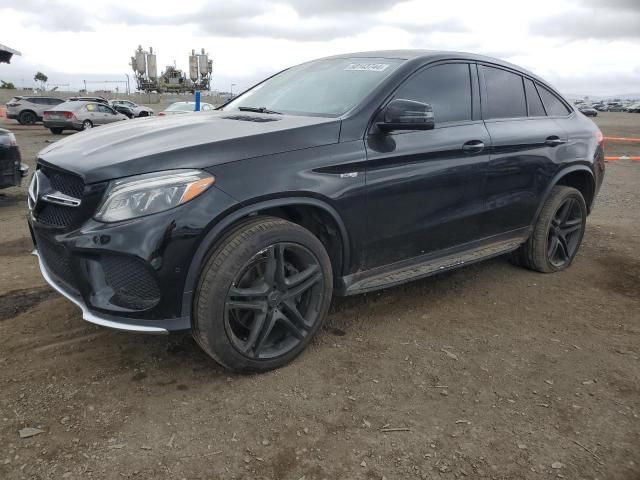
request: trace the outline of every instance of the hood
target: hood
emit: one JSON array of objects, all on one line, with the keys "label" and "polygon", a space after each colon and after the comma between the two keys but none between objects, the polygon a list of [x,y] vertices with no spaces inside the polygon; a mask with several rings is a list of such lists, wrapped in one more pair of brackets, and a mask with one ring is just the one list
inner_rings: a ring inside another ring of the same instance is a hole
[{"label": "hood", "polygon": [[280,115],[266,115],[235,111],[225,112],[212,112],[145,118],[120,122],[78,133],[57,142],[42,150],[38,155],[40,162],[79,174],[88,184],[132,175],[179,168],[204,168],[240,160],[337,143],[339,138],[340,120],[332,118]]}]

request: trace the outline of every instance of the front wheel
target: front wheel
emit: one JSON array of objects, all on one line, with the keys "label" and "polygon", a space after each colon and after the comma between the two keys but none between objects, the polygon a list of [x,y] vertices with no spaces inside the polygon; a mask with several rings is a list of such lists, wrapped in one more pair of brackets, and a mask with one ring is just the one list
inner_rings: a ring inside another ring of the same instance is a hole
[{"label": "front wheel", "polygon": [[551,273],[563,270],[570,266],[579,250],[586,227],[587,209],[585,201],[582,195],[578,190],[567,186],[555,186],[551,192],[542,209],[531,236],[512,256],[515,263],[530,269],[545,273]]},{"label": "front wheel", "polygon": [[256,217],[240,224],[228,234],[212,252],[202,272],[195,296],[193,326],[194,337],[201,347],[218,362],[229,369],[242,372],[263,372],[283,366],[292,360],[305,349],[326,318],[331,300],[333,285],[331,262],[323,245],[311,232],[296,224],[273,217]]}]

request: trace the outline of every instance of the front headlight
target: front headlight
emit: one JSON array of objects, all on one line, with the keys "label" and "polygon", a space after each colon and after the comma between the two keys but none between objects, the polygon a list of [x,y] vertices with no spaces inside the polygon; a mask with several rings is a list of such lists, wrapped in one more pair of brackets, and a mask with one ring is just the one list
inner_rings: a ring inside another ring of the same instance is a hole
[{"label": "front headlight", "polygon": [[174,170],[134,176],[112,181],[108,187],[103,201],[94,219],[104,222],[116,222],[165,211],[187,202],[198,196],[210,187],[214,182],[214,176],[199,170]]}]

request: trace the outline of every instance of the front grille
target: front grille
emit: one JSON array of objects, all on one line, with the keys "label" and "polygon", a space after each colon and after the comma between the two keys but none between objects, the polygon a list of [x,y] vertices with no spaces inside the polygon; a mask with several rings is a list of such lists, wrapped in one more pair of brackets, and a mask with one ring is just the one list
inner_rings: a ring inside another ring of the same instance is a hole
[{"label": "front grille", "polygon": [[[84,190],[84,183],[82,179],[76,175],[60,171],[44,166],[40,166],[39,170],[48,180],[53,190],[74,198],[82,199]],[[42,201],[40,206],[35,210],[35,217],[38,222],[55,227],[65,228],[72,224],[78,214],[78,207],[70,207]]]},{"label": "front grille", "polygon": [[68,255],[64,247],[55,243],[44,236],[36,234],[36,239],[38,251],[43,261],[49,270],[57,277],[75,289],[74,277]]},{"label": "front grille", "polygon": [[37,213],[36,217],[39,222],[45,224],[58,227],[65,227],[69,225],[73,222],[75,211],[74,207],[68,207],[55,204],[47,203]]},{"label": "front grille", "polygon": [[137,259],[122,256],[104,255],[100,260],[105,276],[106,283],[113,289],[114,294],[110,301],[117,306],[133,310],[144,310],[154,306],[160,301],[160,290],[153,275],[143,262]]},{"label": "front grille", "polygon": [[48,179],[53,189],[64,194],[78,199],[82,198],[84,190],[84,183],[82,179],[76,175],[56,170],[45,166],[41,166],[40,170]]}]

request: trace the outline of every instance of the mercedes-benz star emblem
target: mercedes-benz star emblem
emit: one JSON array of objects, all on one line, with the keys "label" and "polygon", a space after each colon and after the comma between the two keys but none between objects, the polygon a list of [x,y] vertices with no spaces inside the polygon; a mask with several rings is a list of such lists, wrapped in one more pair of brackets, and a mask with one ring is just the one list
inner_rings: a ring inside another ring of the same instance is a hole
[{"label": "mercedes-benz star emblem", "polygon": [[39,186],[38,171],[35,171],[33,175],[29,186],[28,193],[28,206],[29,210],[33,210],[37,204],[39,192]]}]

